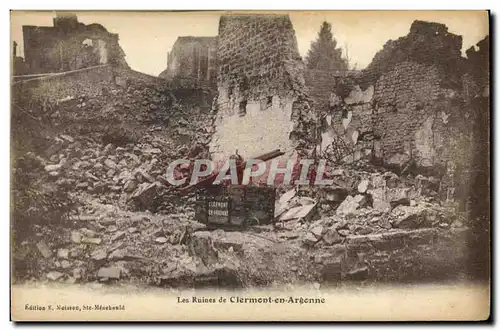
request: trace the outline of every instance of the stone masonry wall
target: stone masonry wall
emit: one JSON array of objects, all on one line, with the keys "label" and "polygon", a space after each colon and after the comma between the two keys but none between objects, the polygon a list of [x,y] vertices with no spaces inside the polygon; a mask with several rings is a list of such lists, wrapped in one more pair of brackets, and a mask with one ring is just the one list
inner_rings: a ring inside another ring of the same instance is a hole
[{"label": "stone masonry wall", "polygon": [[336,86],[339,80],[337,74],[333,71],[307,69],[305,72],[305,82],[308,88],[309,95],[314,101],[316,107],[323,108],[329,108],[332,92],[332,86]]},{"label": "stone masonry wall", "polygon": [[[372,101],[375,106],[376,116],[374,122],[374,134],[380,141],[381,156],[389,163],[391,158],[404,156],[403,158],[416,160],[417,164],[424,166],[432,166],[436,163],[438,156],[436,152],[439,142],[434,140],[433,133],[433,128],[435,113],[439,111],[435,108],[438,98],[445,98],[446,90],[440,87],[442,76],[436,67],[423,65],[412,62],[401,62],[390,71],[382,75],[375,85],[375,93]],[[444,116],[449,116],[446,112]]]},{"label": "stone masonry wall", "polygon": [[[446,77],[438,67],[411,62],[402,62],[383,74],[371,88],[373,93],[371,98],[366,98],[356,103],[349,104],[349,99],[356,99],[355,95],[368,94],[363,91],[354,91],[346,100],[344,111],[334,110],[329,117],[331,122],[331,130],[336,135],[340,135],[353,146],[353,156],[347,160],[358,160],[362,158],[375,159],[389,166],[397,166],[412,160],[420,167],[430,167],[444,164],[450,160],[460,158],[465,160],[469,138],[465,130],[466,124],[461,116],[463,111],[459,91],[443,87]],[[326,131],[323,135],[322,147],[323,151],[331,141],[331,136]]]},{"label": "stone masonry wall", "polygon": [[376,53],[372,61],[364,71],[360,82],[364,88],[368,85],[373,85],[381,75],[391,70],[394,66],[406,61],[411,62],[415,62],[428,65],[438,65],[447,73],[447,84],[456,84],[460,82],[461,73],[457,69],[461,67],[465,59],[461,57],[462,37],[449,32],[445,24],[415,20],[411,25],[409,34],[401,37],[396,40],[390,40],[384,45],[383,49]]},{"label": "stone masonry wall", "polygon": [[77,97],[81,95],[95,96],[98,95],[113,82],[113,70],[111,66],[107,65],[92,67],[64,73],[15,82],[12,88],[16,90],[16,93],[29,93],[35,98],[42,98],[46,100],[54,102],[69,97]]},{"label": "stone masonry wall", "polygon": [[304,94],[305,89],[302,65],[292,24],[288,15],[230,15],[221,17],[219,28],[218,59],[218,88],[216,130],[210,148],[214,159],[225,158],[236,151],[245,158],[255,156],[279,148],[286,151],[288,155],[293,155],[297,146],[293,137],[301,139],[296,125],[304,109],[309,109],[308,99]]},{"label": "stone masonry wall", "polygon": [[[411,160],[415,166],[425,168],[446,167],[450,164],[467,166],[471,162],[470,149],[472,136],[471,125],[467,119],[466,96],[480,90],[472,88],[469,60],[462,58],[460,54],[461,37],[449,33],[444,25],[417,21],[412,24],[409,35],[387,43],[362,74],[337,81],[336,86],[330,86],[330,90],[334,92],[333,105],[322,109],[327,113],[326,120],[327,124],[322,133],[321,150],[325,150],[332,142],[334,136],[340,136],[352,146],[353,155],[343,161],[355,160],[365,157],[392,167],[401,168]],[[311,95],[326,95],[323,87],[310,83],[308,85]],[[426,51],[419,49],[427,41]],[[349,89],[351,94],[336,92]]]},{"label": "stone masonry wall", "polygon": [[152,84],[166,85],[166,81],[160,78],[149,75],[118,66],[103,65],[94,67],[77,70],[20,81],[14,82],[12,86],[16,89],[16,93],[30,93],[34,98],[47,100],[53,102],[66,98],[71,97],[75,98],[84,95],[91,97],[95,97],[104,93],[114,84],[127,88],[128,82],[132,81],[136,84],[141,83],[145,85]]},{"label": "stone masonry wall", "polygon": [[216,78],[217,46],[217,37],[196,37],[184,36],[177,39],[173,46],[171,51],[168,56],[167,67],[158,77],[171,81],[189,81],[191,82],[212,84]]}]

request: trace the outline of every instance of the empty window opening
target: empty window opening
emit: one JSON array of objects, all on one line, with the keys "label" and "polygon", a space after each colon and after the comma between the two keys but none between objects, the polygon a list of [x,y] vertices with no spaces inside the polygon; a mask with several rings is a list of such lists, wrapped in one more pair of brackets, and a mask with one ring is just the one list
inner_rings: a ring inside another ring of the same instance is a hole
[{"label": "empty window opening", "polygon": [[247,102],[246,100],[239,102],[239,110],[238,114],[241,116],[244,116],[246,114],[246,110]]},{"label": "empty window opening", "polygon": [[266,100],[266,108],[268,108],[272,107],[272,101],[273,97],[272,96],[268,96]]}]

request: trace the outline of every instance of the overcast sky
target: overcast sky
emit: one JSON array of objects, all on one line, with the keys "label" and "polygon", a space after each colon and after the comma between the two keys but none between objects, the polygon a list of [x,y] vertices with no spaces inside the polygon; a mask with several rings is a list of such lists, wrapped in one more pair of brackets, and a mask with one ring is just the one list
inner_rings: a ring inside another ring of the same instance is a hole
[{"label": "overcast sky", "polygon": [[[476,43],[488,34],[488,17],[486,11],[355,11],[303,12],[293,11],[289,13],[296,33],[300,55],[305,56],[312,42],[316,37],[322,22],[326,20],[332,24],[332,31],[340,46],[348,46],[348,54],[352,64],[356,63],[358,68],[364,68],[369,64],[376,52],[380,50],[388,39],[396,39],[407,34],[412,22],[417,19],[445,23],[451,32],[463,36],[463,51]],[[139,12],[77,12],[79,21],[86,24],[99,23],[111,32],[119,34],[120,44],[126,55],[126,60],[132,69],[156,76],[167,67],[167,55],[178,36],[217,36],[220,12]],[[12,40],[19,42],[18,55],[24,56],[22,32],[22,25],[51,26],[55,12],[13,12],[11,16],[11,30]]]}]

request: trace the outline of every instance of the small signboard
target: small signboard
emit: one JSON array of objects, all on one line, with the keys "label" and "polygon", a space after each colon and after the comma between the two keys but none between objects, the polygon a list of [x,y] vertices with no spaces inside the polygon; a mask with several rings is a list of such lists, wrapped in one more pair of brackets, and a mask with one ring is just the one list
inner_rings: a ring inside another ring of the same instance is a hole
[{"label": "small signboard", "polygon": [[274,188],[251,186],[232,185],[226,186],[212,186],[209,190],[200,190],[196,196],[195,215],[195,219],[204,224],[210,224],[218,226],[224,226],[243,227],[247,225],[260,225],[273,223],[274,215],[274,210],[275,196],[276,192]]},{"label": "small signboard", "polygon": [[229,216],[230,204],[230,199],[225,199],[223,200],[208,200],[208,223],[225,224],[230,222]]}]

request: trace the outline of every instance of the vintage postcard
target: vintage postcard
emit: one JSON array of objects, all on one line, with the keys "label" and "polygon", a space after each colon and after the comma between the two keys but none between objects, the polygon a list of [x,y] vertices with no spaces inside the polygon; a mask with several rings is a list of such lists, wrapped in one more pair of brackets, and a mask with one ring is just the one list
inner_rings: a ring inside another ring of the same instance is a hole
[{"label": "vintage postcard", "polygon": [[490,12],[481,11],[11,11],[11,321],[482,321],[490,317]]}]

